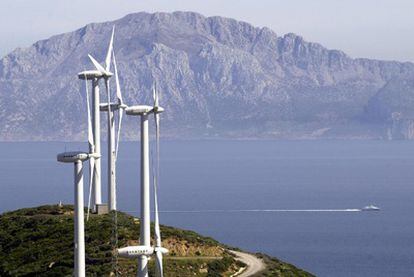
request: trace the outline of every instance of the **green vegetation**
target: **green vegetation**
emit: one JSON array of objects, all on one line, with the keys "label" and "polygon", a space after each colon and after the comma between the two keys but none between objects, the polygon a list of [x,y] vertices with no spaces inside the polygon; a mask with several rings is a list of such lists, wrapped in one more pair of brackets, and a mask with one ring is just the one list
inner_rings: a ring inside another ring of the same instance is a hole
[{"label": "green vegetation", "polygon": [[264,261],[266,265],[266,269],[259,274],[255,274],[253,277],[290,277],[308,277],[315,276],[311,274],[296,267],[295,266],[281,261],[276,258],[271,257],[257,252],[256,256],[260,257]]},{"label": "green vegetation", "polygon": [[[42,206],[42,207],[22,209],[0,215],[0,276],[71,276],[73,267],[73,206]],[[235,260],[231,254],[226,251],[227,247],[211,238],[205,237],[194,232],[161,225],[164,246],[170,250],[170,254],[164,258],[165,276],[229,276],[239,270],[244,264]],[[113,254],[115,249],[114,234],[113,214],[100,216],[92,215],[89,221],[85,223],[86,257],[87,276],[108,276],[117,271],[123,276],[135,276],[137,261],[121,258],[115,259]],[[139,221],[129,215],[119,212],[117,216],[118,246],[136,245],[139,234]],[[268,265],[264,276],[312,276],[307,273],[298,269],[293,266],[268,257],[262,256]],[[150,262],[150,275],[154,276],[154,261],[153,258]]]},{"label": "green vegetation", "polygon": [[235,260],[231,257],[225,257],[222,259],[213,261],[208,264],[208,276],[211,277],[218,277],[223,276],[224,273],[234,264]]}]

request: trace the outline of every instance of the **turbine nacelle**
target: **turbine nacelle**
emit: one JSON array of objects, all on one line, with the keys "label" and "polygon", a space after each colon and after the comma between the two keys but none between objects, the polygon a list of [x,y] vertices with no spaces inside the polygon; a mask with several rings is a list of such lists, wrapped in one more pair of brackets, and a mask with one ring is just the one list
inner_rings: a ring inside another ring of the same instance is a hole
[{"label": "turbine nacelle", "polygon": [[[124,104],[122,104],[111,102],[110,105],[111,112],[112,111],[119,109],[126,109],[128,106]],[[101,103],[100,106],[100,111],[105,112],[109,111],[108,110],[108,103]]]},{"label": "turbine nacelle", "polygon": [[156,107],[145,105],[138,105],[134,106],[131,106],[127,108],[126,109],[126,114],[129,115],[140,115],[152,113],[160,113],[164,111],[165,110],[161,107]]},{"label": "turbine nacelle", "polygon": [[98,158],[101,156],[97,153],[89,153],[78,151],[70,151],[72,152],[67,152],[61,153],[57,155],[57,161],[67,163],[73,163],[79,161],[84,161],[90,158]]},{"label": "turbine nacelle", "polygon": [[168,254],[169,250],[163,247],[140,246],[139,246],[130,246],[118,249],[117,248],[117,252],[119,256],[127,258],[137,258],[137,257],[145,255],[146,256],[150,256],[154,254],[155,253],[159,252],[163,254]]},{"label": "turbine nacelle", "polygon": [[78,74],[78,78],[84,80],[91,80],[103,77],[103,75],[100,71],[96,70],[86,70],[88,71],[83,71],[79,73]]},{"label": "turbine nacelle", "polygon": [[89,154],[84,152],[76,151],[72,152],[67,152],[61,153],[57,155],[57,161],[67,163],[73,163],[79,161],[84,161],[88,159],[89,158]]},{"label": "turbine nacelle", "polygon": [[122,248],[121,248],[117,250],[119,256],[127,258],[134,258],[142,256],[149,256],[153,254],[154,252],[154,248],[150,246],[130,246]]}]

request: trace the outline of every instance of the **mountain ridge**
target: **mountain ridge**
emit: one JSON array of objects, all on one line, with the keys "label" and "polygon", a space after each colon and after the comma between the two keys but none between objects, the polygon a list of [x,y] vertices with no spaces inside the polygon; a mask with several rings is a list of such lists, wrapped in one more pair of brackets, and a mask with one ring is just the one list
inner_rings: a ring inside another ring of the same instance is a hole
[{"label": "mountain ridge", "polygon": [[[300,36],[290,33],[280,36],[267,27],[255,27],[248,23],[218,16],[206,17],[192,12],[152,13],[141,12],[128,15],[112,22],[92,23],[73,32],[58,35],[37,42],[30,47],[14,51],[0,59],[0,121],[4,127],[0,132],[0,140],[84,140],[86,133],[86,110],[84,85],[77,81],[76,72],[92,67],[86,57],[89,52],[101,61],[104,57],[112,25],[116,26],[115,49],[125,101],[130,105],[141,103],[152,104],[150,89],[154,79],[159,86],[162,105],[167,109],[163,116],[163,136],[173,138],[342,138],[411,139],[414,133],[411,109],[414,98],[414,64],[409,62],[383,61],[360,58],[354,59],[339,50],[330,50],[317,43],[307,42]],[[123,139],[134,139],[138,137],[137,123],[132,118],[126,118]]]}]

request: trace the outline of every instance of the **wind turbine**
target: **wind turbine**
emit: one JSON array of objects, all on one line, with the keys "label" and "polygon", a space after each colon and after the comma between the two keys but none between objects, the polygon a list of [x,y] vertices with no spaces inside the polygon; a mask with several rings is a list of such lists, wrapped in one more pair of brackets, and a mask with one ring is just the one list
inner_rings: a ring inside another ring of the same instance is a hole
[{"label": "wind turbine", "polygon": [[[133,106],[126,108],[126,115],[140,116],[141,120],[141,169],[140,167],[141,175],[141,191],[140,214],[141,218],[140,223],[140,245],[134,247],[142,249],[147,249],[151,248],[150,243],[150,187],[149,152],[149,141],[148,118],[151,113],[159,114],[165,110],[157,104],[155,106],[155,97],[154,99],[154,106],[140,105]],[[148,277],[148,261],[149,253],[141,253],[139,256],[138,269],[138,277]],[[166,252],[160,248],[156,250],[161,253],[162,252]],[[125,253],[124,249],[120,249],[120,254]]]},{"label": "wind turbine", "polygon": [[[78,73],[78,78],[86,82],[86,90],[88,85],[86,81],[90,80],[92,81],[92,89],[93,93],[92,100],[92,106],[94,107],[92,117],[91,119],[89,103],[89,96],[87,92],[87,98],[86,96],[88,108],[88,134],[89,152],[98,154],[90,159],[90,163],[95,166],[91,166],[90,179],[90,193],[89,197],[92,197],[92,208],[93,212],[97,212],[97,205],[102,204],[101,197],[100,163],[100,124],[99,111],[97,114],[95,107],[97,102],[99,107],[99,92],[98,79],[102,77],[101,71],[93,70],[89,70]],[[91,199],[88,202],[88,214],[91,204]]]},{"label": "wind turbine", "polygon": [[[74,163],[74,193],[75,197],[74,220],[74,251],[75,255],[74,264],[74,273],[76,277],[85,277],[85,247],[84,224],[84,205],[83,162],[89,158],[90,181],[89,184],[91,190],[92,180],[92,173],[94,170],[94,160],[99,157],[99,154],[95,153],[94,150],[90,112],[89,103],[89,97],[86,83],[88,114],[88,139],[90,151],[89,153],[81,152],[65,152],[57,155],[57,161],[65,163]],[[88,210],[88,216],[89,214],[89,208]]]},{"label": "wind turbine", "polygon": [[74,265],[74,273],[76,277],[85,277],[85,249],[84,226],[84,205],[83,182],[83,161],[87,160],[89,157],[88,153],[80,152],[66,152],[64,153],[58,154],[57,159],[59,162],[70,163],[74,163],[75,191],[75,198],[74,221],[74,250],[75,254]]},{"label": "wind turbine", "polygon": [[[102,72],[95,70],[89,70],[78,73],[78,78],[86,81],[91,80],[92,84],[92,90],[93,94],[92,99],[92,106],[94,107],[92,117],[92,130],[90,131],[92,135],[92,143],[94,149],[91,149],[91,143],[89,150],[91,152],[95,152],[100,154],[100,131],[99,102],[100,102],[98,81],[102,76]],[[93,158],[90,162],[93,162],[95,166],[93,172],[91,172],[92,185],[91,190],[92,188],[91,194],[93,194],[93,201],[92,206],[93,212],[96,212],[96,205],[102,204],[101,195],[101,188],[100,171],[101,165],[99,155],[97,158]],[[97,111],[96,106],[99,106]]]},{"label": "wind turbine", "polygon": [[[100,110],[104,112],[108,112],[108,179],[108,206],[110,211],[117,210],[116,195],[116,162],[118,155],[119,144],[122,119],[123,115],[123,110],[128,106],[123,103],[122,96],[117,69],[116,61],[115,57],[115,53],[112,54],[113,60],[114,68],[116,84],[116,89],[117,103],[112,102],[104,103],[100,105]],[[115,143],[115,121],[114,114],[117,109],[118,111],[118,125],[117,129],[116,146]]]},{"label": "wind turbine", "polygon": [[[107,92],[108,103],[110,103],[109,79],[113,74],[109,71],[110,69],[111,56],[113,51],[113,44],[114,28],[113,28],[111,37],[105,61],[105,68],[100,65],[89,53],[88,56],[97,70],[84,71],[79,73],[78,78],[86,80],[92,80],[92,87],[93,93],[92,102],[93,110],[92,123],[93,131],[94,151],[100,156],[101,151],[100,142],[100,105],[99,84],[99,80],[103,78],[105,81],[106,92]],[[95,213],[97,210],[97,205],[102,205],[101,178],[101,162],[100,158],[95,158],[95,168],[92,175],[92,189],[93,199],[92,208]],[[108,141],[110,135],[108,132]],[[108,108],[110,111],[110,104]],[[108,114],[108,119],[110,116],[108,112]]]}]

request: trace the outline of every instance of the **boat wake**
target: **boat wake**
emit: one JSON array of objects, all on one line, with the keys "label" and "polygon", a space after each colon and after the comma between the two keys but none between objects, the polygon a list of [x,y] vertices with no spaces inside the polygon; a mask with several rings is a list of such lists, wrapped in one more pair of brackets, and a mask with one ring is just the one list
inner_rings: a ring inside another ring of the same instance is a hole
[{"label": "boat wake", "polygon": [[361,209],[247,209],[243,210],[167,210],[161,211],[159,212],[166,213],[257,213],[290,212],[360,212],[363,210]]}]

